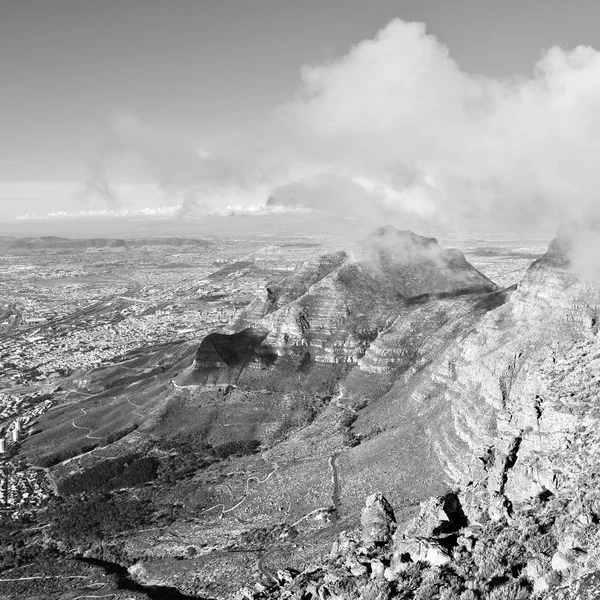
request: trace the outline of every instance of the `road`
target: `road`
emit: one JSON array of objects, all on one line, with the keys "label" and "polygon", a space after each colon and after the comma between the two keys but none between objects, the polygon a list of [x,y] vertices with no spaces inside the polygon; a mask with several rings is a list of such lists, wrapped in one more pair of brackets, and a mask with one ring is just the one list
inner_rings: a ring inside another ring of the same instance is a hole
[{"label": "road", "polygon": [[[332,473],[332,502],[333,510],[331,513],[331,527],[336,528],[339,522],[340,495],[339,469],[338,471],[337,460],[341,452],[332,455],[329,459],[329,463]],[[261,574],[275,583],[279,584],[277,577],[265,567],[264,562],[270,555],[282,549],[281,545],[274,545],[263,554],[260,557],[257,562],[257,567]],[[296,538],[293,543],[303,540],[308,541],[322,534],[323,529],[304,538]],[[309,512],[299,519],[295,524],[297,524],[314,513],[329,507],[322,507]]]},{"label": "road", "polygon": [[337,525],[339,516],[340,501],[339,497],[340,491],[339,474],[336,461],[341,453],[339,452],[330,457],[329,462],[332,473],[332,481],[333,485],[332,498],[332,504],[333,508],[332,517],[332,522],[333,526]]}]

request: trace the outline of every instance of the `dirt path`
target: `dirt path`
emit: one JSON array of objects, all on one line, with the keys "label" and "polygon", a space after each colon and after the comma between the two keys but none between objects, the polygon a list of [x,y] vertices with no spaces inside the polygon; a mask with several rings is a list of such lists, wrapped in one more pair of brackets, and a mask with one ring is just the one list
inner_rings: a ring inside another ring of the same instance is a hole
[{"label": "dirt path", "polygon": [[254,476],[247,478],[245,486],[245,491],[243,496],[237,503],[230,507],[231,508],[226,509],[224,504],[220,503],[209,508],[204,510],[201,514],[204,514],[213,510],[220,507],[221,509],[221,517],[225,514],[231,512],[242,504],[250,494],[249,485],[251,481],[256,481],[258,485],[265,483],[278,469],[278,464],[274,462],[274,468],[264,479],[260,480],[258,477]]},{"label": "dirt path", "polygon": [[[339,472],[337,464],[337,460],[341,452],[338,452],[329,457],[329,463],[332,473],[332,502],[333,510],[331,513],[331,527],[337,527],[339,520],[339,515],[340,501],[339,497],[340,491]],[[257,567],[261,574],[275,583],[280,584],[275,575],[264,566],[264,561],[272,554],[282,549],[280,545],[274,545],[263,554],[257,561]],[[304,515],[291,526],[293,527],[312,515],[324,510],[331,508],[329,507],[319,507]],[[305,537],[306,541],[321,534],[322,530]],[[300,538],[296,538],[295,543],[302,540]]]},{"label": "dirt path", "polygon": [[[88,430],[88,433],[85,437],[89,439],[100,440],[103,438],[96,437],[91,435],[93,428],[80,426],[76,424],[74,419],[73,418],[72,423],[73,427],[78,428],[76,429]],[[84,408],[80,408],[84,415],[88,415],[87,414]]]}]

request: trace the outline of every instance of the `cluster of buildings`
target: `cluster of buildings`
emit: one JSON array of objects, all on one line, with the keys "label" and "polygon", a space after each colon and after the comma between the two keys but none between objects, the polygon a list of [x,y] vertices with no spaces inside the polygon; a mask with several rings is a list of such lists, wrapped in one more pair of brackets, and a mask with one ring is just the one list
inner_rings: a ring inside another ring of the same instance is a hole
[{"label": "cluster of buildings", "polygon": [[[152,285],[142,287],[134,293],[124,289],[94,285],[85,294],[96,293],[95,297],[86,296],[88,302],[80,302],[81,298],[75,295],[76,309],[70,318],[59,317],[65,308],[57,309],[51,299],[42,307],[33,310],[31,296],[19,304],[23,313],[21,328],[0,341],[0,388],[46,381],[53,378],[57,379],[78,370],[87,370],[109,362],[139,347],[176,341],[198,339],[235,318],[244,306],[249,303],[266,281],[260,274],[247,268],[225,273],[221,278],[217,267],[216,277],[190,278],[189,274],[163,272],[160,268],[149,277],[144,277],[144,284],[152,280]],[[65,294],[73,296],[70,286],[49,288],[55,297]],[[163,275],[173,285],[157,285]]]},{"label": "cluster of buildings", "polygon": [[[42,390],[39,390],[32,393],[17,394],[4,392],[0,392],[0,424],[14,418],[13,423],[20,422],[21,426],[27,426],[53,405],[52,395]],[[8,428],[12,429],[12,425]]]},{"label": "cluster of buildings", "polygon": [[60,378],[77,370],[87,370],[109,362],[139,347],[181,340],[197,339],[233,320],[270,279],[283,276],[293,265],[315,250],[308,244],[271,241],[267,246],[263,240],[224,240],[209,248],[191,246],[184,251],[166,246],[131,248],[125,253],[110,253],[109,260],[99,261],[97,252],[26,253],[3,256],[3,277],[0,283],[0,298],[19,308],[19,324],[0,330],[0,388],[41,383]]},{"label": "cluster of buildings", "polygon": [[174,341],[199,339],[213,329],[223,326],[238,315],[241,308],[219,304],[183,307],[175,306],[152,309],[132,302],[127,308],[118,312],[119,318],[111,322],[101,317],[95,324],[92,316],[87,319],[92,321],[88,327],[70,327],[58,332],[54,329],[43,329],[29,334],[27,338],[8,338],[0,347],[0,382],[8,386],[21,385],[58,378],[79,369],[90,369],[106,363],[139,347]]},{"label": "cluster of buildings", "polygon": [[51,492],[46,475],[43,471],[23,468],[19,469],[9,465],[2,465],[0,468],[0,509],[5,508],[15,509],[32,507],[41,505],[50,498]]},{"label": "cluster of buildings", "polygon": [[[23,403],[19,397],[2,394],[5,401],[7,397],[16,401],[13,402],[8,401],[4,406],[2,424],[0,428],[0,455],[4,454],[9,446],[18,442],[21,438],[25,430],[32,425],[37,418],[52,407],[54,403],[53,395],[35,403],[32,403],[32,397],[28,398],[29,402],[26,409],[23,407]],[[17,416],[11,420],[9,417],[13,417]]]}]

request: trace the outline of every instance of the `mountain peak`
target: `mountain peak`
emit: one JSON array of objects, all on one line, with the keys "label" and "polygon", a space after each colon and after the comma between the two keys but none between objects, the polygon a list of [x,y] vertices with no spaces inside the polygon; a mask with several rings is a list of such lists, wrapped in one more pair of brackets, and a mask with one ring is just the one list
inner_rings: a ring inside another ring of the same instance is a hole
[{"label": "mountain peak", "polygon": [[557,232],[556,238],[550,242],[546,254],[537,261],[540,266],[547,266],[569,270],[592,279],[600,279],[600,223],[595,221],[582,223],[581,221],[572,221],[561,225]]},{"label": "mountain peak", "polygon": [[359,242],[350,254],[350,262],[362,268],[376,278],[384,281],[403,297],[409,297],[424,294],[436,294],[467,290],[492,291],[496,288],[495,284],[476,269],[467,261],[460,250],[451,248],[442,248],[436,238],[417,235],[409,230],[401,230],[389,225],[378,228]]}]

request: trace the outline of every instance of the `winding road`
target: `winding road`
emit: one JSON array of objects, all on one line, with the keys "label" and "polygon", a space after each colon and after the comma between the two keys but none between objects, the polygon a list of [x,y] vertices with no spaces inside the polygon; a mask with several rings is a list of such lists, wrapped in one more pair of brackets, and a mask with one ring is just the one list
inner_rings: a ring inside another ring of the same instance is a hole
[{"label": "winding road", "polygon": [[220,507],[221,509],[221,516],[232,511],[241,505],[250,494],[249,485],[251,481],[256,481],[259,485],[265,483],[278,469],[278,464],[273,462],[274,466],[273,470],[262,480],[255,476],[247,477],[245,488],[245,492],[243,496],[237,503],[230,507],[231,508],[226,509],[224,504],[220,503],[202,511],[203,512],[199,514],[204,514],[213,510]]},{"label": "winding road", "polygon": [[[339,473],[337,464],[337,460],[341,452],[337,452],[330,457],[328,462],[332,472],[332,483],[333,487],[332,494],[332,505],[333,509],[331,513],[331,527],[337,527],[339,520],[339,516],[340,500],[339,496],[340,492]],[[279,585],[279,581],[275,575],[265,567],[264,562],[271,554],[281,550],[281,546],[275,545],[262,554],[257,562],[257,567],[261,574],[275,583]],[[292,527],[314,514],[332,507],[319,507],[306,514],[293,524]],[[322,530],[307,536],[303,539],[308,540],[322,534]],[[298,541],[297,537],[294,541]]]},{"label": "winding road", "polygon": [[[85,437],[89,439],[100,440],[103,438],[96,437],[91,435],[93,428],[80,426],[76,424],[75,425],[75,420],[73,418],[72,423],[73,427],[78,428],[76,429],[88,430],[88,434]],[[83,413],[85,416],[87,414],[84,408],[80,408],[80,409]]]}]

